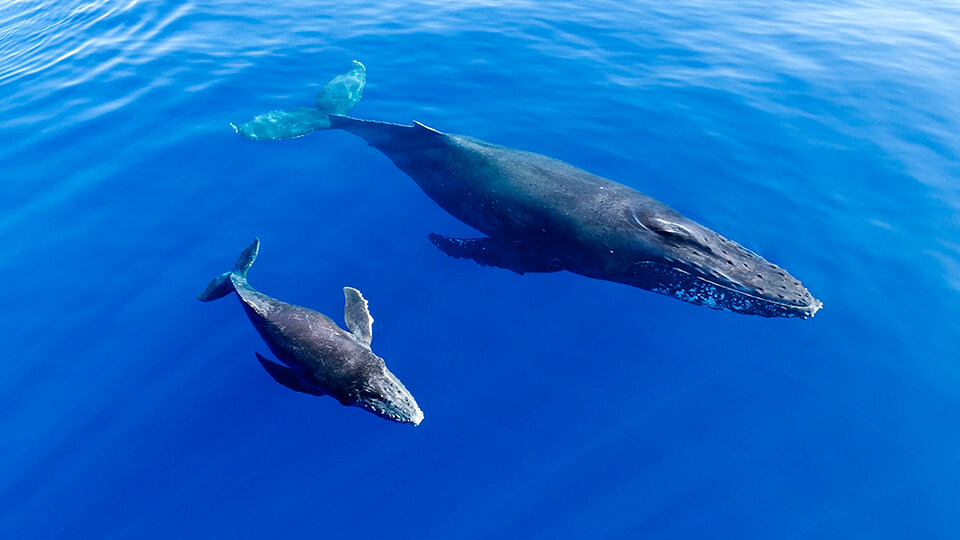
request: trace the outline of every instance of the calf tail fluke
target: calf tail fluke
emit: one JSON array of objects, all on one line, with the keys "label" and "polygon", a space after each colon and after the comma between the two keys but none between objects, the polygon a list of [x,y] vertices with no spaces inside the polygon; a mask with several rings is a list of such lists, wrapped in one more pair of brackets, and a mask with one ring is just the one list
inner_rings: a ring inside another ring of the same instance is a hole
[{"label": "calf tail fluke", "polygon": [[256,116],[252,119],[239,125],[231,124],[239,134],[250,139],[283,139],[299,137],[318,130],[330,129],[329,114],[347,115],[360,99],[365,82],[365,67],[359,61],[354,61],[350,70],[331,79],[318,94],[314,106],[270,111]]},{"label": "calf tail fluke", "polygon": [[251,245],[246,248],[241,254],[232,270],[224,273],[213,279],[202,293],[198,295],[198,299],[205,302],[221,298],[227,295],[235,290],[235,279],[245,280],[247,273],[257,256],[259,247],[259,239],[255,238]]}]

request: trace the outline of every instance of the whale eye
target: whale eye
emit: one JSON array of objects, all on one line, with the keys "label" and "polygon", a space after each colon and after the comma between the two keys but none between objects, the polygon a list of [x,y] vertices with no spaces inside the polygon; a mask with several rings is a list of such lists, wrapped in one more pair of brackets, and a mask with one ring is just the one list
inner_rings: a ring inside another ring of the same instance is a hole
[{"label": "whale eye", "polygon": [[691,243],[695,241],[693,234],[686,228],[679,224],[658,218],[647,219],[646,225],[650,230],[663,237],[676,241]]}]

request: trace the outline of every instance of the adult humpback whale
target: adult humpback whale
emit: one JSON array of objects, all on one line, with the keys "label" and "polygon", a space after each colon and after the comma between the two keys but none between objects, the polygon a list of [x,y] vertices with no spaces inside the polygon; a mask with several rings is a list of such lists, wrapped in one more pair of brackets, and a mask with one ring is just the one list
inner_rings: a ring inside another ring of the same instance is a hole
[{"label": "adult humpback whale", "polygon": [[332,79],[320,92],[315,106],[267,112],[234,128],[249,139],[281,139],[301,136],[320,129],[340,129],[355,134],[385,154],[433,200],[458,219],[487,235],[483,238],[456,239],[430,234],[431,242],[452,257],[472,259],[481,265],[503,267],[519,273],[566,270],[590,277],[628,284],[708,307],[761,316],[812,317],[822,305],[797,280],[777,266],[638,191],[546,156],[484,142],[470,137],[442,133],[416,122],[411,126],[355,119],[344,116],[359,101],[365,81],[365,68],[357,61],[351,70]]},{"label": "adult humpback whale", "polygon": [[270,349],[287,367],[271,361],[256,353],[260,363],[277,382],[295,391],[319,396],[330,395],[345,405],[358,406],[388,420],[417,425],[423,420],[423,414],[413,397],[400,381],[386,367],[385,362],[370,350],[373,320],[367,308],[367,302],[358,290],[348,287],[343,288],[346,299],[344,318],[349,332],[342,330],[329,318],[315,311],[276,300],[256,291],[247,283],[246,274],[258,254],[259,241],[255,239],[241,254],[232,271],[222,274],[210,282],[205,291],[197,297],[202,301],[211,301],[236,292],[249,318]]}]

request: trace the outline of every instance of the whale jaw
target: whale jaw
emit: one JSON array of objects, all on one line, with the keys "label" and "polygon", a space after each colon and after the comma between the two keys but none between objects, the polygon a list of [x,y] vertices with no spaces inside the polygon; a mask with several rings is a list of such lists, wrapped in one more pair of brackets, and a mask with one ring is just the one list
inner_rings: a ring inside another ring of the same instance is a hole
[{"label": "whale jaw", "polygon": [[811,295],[801,284],[794,285],[789,299],[760,290],[752,289],[729,279],[713,279],[708,275],[699,275],[676,266],[653,261],[642,261],[631,266],[627,273],[633,278],[629,281],[632,285],[698,305],[739,313],[766,317],[811,318],[822,308],[822,303]]}]

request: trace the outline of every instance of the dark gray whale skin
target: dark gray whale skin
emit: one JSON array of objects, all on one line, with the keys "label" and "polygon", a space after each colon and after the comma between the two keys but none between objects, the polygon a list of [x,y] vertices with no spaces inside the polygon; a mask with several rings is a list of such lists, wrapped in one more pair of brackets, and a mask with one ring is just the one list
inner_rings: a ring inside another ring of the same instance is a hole
[{"label": "dark gray whale skin", "polygon": [[262,365],[277,382],[296,391],[319,396],[330,395],[344,405],[358,406],[388,420],[417,425],[423,420],[423,414],[413,397],[405,387],[386,367],[385,362],[370,350],[373,320],[367,309],[367,303],[356,289],[345,287],[345,320],[350,332],[344,330],[328,317],[315,311],[274,299],[255,290],[247,283],[246,273],[257,254],[259,243],[256,239],[241,255],[234,269],[215,278],[198,297],[201,301],[211,301],[235,291],[248,317],[269,348],[285,367],[256,354]]},{"label": "dark gray whale skin", "polygon": [[483,265],[504,267],[519,273],[566,270],[589,277],[627,284],[709,307],[769,317],[811,317],[822,305],[793,277],[775,265],[640,192],[543,155],[500,146],[469,137],[442,133],[419,124],[405,126],[330,115],[330,127],[354,133],[382,152],[418,184],[429,197],[455,217],[485,234],[488,238],[454,239],[433,234],[429,237],[442,251],[457,258],[470,258]]}]

